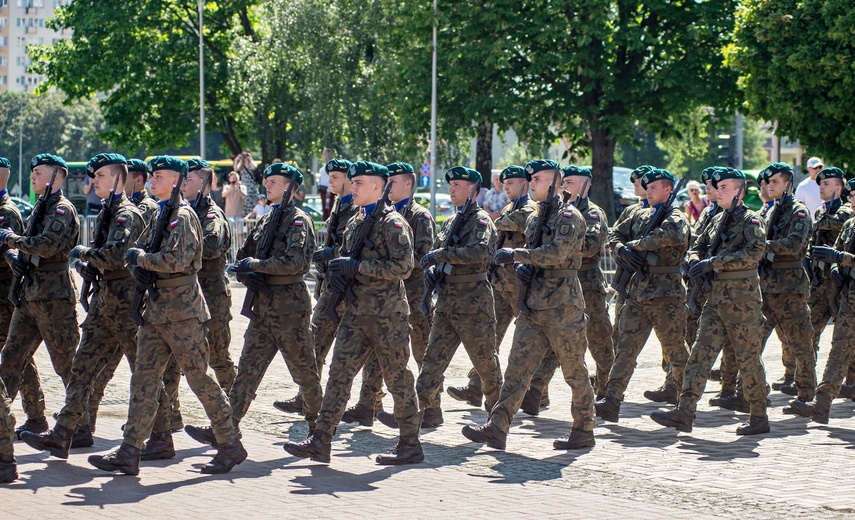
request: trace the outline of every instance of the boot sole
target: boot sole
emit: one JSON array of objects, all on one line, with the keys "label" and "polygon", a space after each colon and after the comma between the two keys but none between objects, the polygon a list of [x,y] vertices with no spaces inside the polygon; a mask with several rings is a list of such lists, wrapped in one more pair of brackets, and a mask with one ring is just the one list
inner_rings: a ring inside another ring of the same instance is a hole
[{"label": "boot sole", "polygon": [[482,404],[482,399],[480,398],[477,400],[473,399],[466,395],[458,393],[454,391],[453,387],[449,387],[446,391],[447,394],[454,399],[461,402],[465,402],[473,407],[480,408]]},{"label": "boot sole", "polygon": [[[39,451],[45,451],[49,453],[53,457],[65,460],[68,459],[68,452],[57,447],[41,446],[32,441],[28,438],[31,432],[21,432],[24,433],[28,433],[21,440],[30,447]],[[33,435],[36,437],[35,441],[39,440],[37,436]]]},{"label": "boot sole", "polygon": [[596,413],[595,415],[600,418],[607,422],[619,423],[619,413],[615,414],[605,413],[595,409]]},{"label": "boot sole", "polygon": [[748,431],[737,429],[736,434],[739,435],[746,436],[763,434],[768,433],[770,432],[770,428],[767,426],[766,428],[756,431]]},{"label": "boot sole", "polygon": [[295,414],[303,414],[302,407],[298,408],[293,408],[286,406],[281,406],[274,402],[273,407],[276,409],[284,413]]},{"label": "boot sole", "polygon": [[417,464],[423,462],[425,458],[423,453],[418,455],[405,459],[384,460],[379,457],[375,460],[378,465],[396,465]]},{"label": "boot sole", "polygon": [[194,433],[190,433],[194,431],[192,430],[188,431],[185,426],[184,432],[192,439],[201,444],[209,445],[215,448],[219,447],[216,440],[211,440],[201,435]]},{"label": "boot sole", "polygon": [[385,426],[392,429],[397,429],[400,427],[399,426],[395,420],[395,422],[389,421],[388,422],[378,417],[377,420],[379,422]]},{"label": "boot sole", "polygon": [[201,469],[201,473],[206,474],[223,474],[228,473],[236,466],[240,464],[247,459],[248,455],[247,451],[244,449],[242,449],[238,456],[230,466],[221,468],[212,468],[204,466]]},{"label": "boot sole", "polygon": [[500,443],[500,441],[491,439],[483,438],[476,438],[477,434],[472,433],[469,429],[463,429],[462,432],[463,436],[473,442],[486,445],[487,446],[494,449],[504,451],[506,447],[506,443]]},{"label": "boot sole", "polygon": [[328,464],[330,463],[330,457],[304,453],[293,450],[287,445],[283,445],[283,449],[288,453],[293,456],[303,459],[308,459],[317,462]]},{"label": "boot sole", "polygon": [[596,446],[595,440],[593,440],[580,443],[575,443],[573,444],[556,441],[552,444],[555,450],[570,450],[588,448]]},{"label": "boot sole", "polygon": [[116,466],[109,464],[105,464],[101,462],[95,457],[91,457],[87,460],[91,465],[101,470],[108,472],[121,472],[126,475],[135,476],[139,474],[139,467]]},{"label": "boot sole", "polygon": [[141,461],[165,460],[174,458],[176,454],[174,450],[173,452],[168,452],[156,454],[148,455],[141,455]]},{"label": "boot sole", "polygon": [[655,418],[656,417],[651,417],[652,420],[658,424],[662,425],[662,426],[675,428],[679,431],[687,433],[691,433],[693,427],[690,425],[686,425],[681,423],[677,423],[673,421]]},{"label": "boot sole", "polygon": [[349,424],[356,423],[361,426],[368,427],[372,427],[374,422],[373,419],[369,420],[360,418],[361,419],[354,419],[348,420],[343,418],[341,421]]}]

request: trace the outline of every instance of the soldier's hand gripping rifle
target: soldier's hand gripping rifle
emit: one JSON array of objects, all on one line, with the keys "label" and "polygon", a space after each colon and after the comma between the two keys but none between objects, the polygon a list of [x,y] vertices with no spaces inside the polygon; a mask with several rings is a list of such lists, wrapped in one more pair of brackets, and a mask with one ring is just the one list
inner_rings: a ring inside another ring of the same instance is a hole
[{"label": "soldier's hand gripping rifle", "polygon": [[[777,230],[783,215],[783,207],[793,187],[793,176],[791,176],[781,197],[775,203],[773,210],[773,214],[767,225],[767,230],[766,237],[767,243],[771,240]],[[765,278],[768,275],[774,260],[774,253],[770,252],[764,254],[760,261],[758,270],[761,278]]]},{"label": "soldier's hand gripping rifle", "polygon": [[[147,253],[152,253],[160,250],[163,240],[167,235],[166,231],[174,214],[181,202],[181,186],[187,176],[187,172],[181,172],[177,182],[173,187],[170,197],[155,221],[149,244],[143,249]],[[153,282],[146,284],[136,283],[130,307],[130,315],[137,325],[142,326],[143,322],[141,311],[144,295],[148,293],[152,301],[156,301],[159,296],[155,283]],[[134,269],[144,269],[138,266]]]},{"label": "soldier's hand gripping rifle", "polygon": [[[553,212],[558,210],[559,202],[556,198],[556,192],[559,180],[560,169],[556,168],[554,174],[552,183],[548,190],[547,197],[544,201],[540,202],[540,210],[535,225],[535,231],[530,240],[526,245],[526,249],[534,249],[542,245],[544,231],[546,230],[546,223]],[[520,289],[517,300],[517,305],[520,311],[526,313],[530,312],[526,302],[531,283],[520,284]],[[532,272],[531,276],[532,282],[536,277],[539,270],[538,266],[530,266]]]},{"label": "soldier's hand gripping rifle", "polygon": [[[337,198],[333,212],[329,218],[329,223],[327,227],[327,233],[323,248],[328,248],[334,246],[337,240],[336,231],[338,228],[340,220],[341,200],[344,194],[344,182]],[[317,271],[317,280],[314,293],[316,300],[320,297],[321,291],[325,276],[319,268]]]},{"label": "soldier's hand gripping rifle", "polygon": [[[639,253],[643,258],[643,264],[639,270],[630,265],[624,265],[620,271],[616,270],[612,285],[613,289],[624,298],[628,297],[628,291],[627,287],[633,276],[637,273],[641,279],[645,279],[647,275],[645,267],[648,264],[654,265],[658,259],[657,255],[652,252],[648,251]],[[655,230],[659,228],[662,224],[673,212],[673,205],[677,195],[683,183],[684,179],[680,179],[675,184],[666,202],[654,210],[640,240],[647,237]]]},{"label": "soldier's hand gripping rifle", "polygon": [[[107,239],[112,218],[112,214],[115,203],[115,194],[121,173],[117,173],[112,188],[102,211],[101,219],[95,235],[91,242],[93,248],[98,248],[103,247]],[[98,282],[93,283],[88,280],[84,279],[80,294],[79,301],[85,311],[89,311],[89,301],[91,294],[98,290]]]},{"label": "soldier's hand gripping rifle", "polygon": [[[835,281],[836,288],[835,293],[832,298],[829,305],[835,318],[839,310],[839,306],[838,302],[845,286],[850,278],[855,278],[855,268],[843,268],[838,265],[837,268],[842,276],[842,283],[838,284],[836,280]],[[844,251],[851,254],[855,254],[855,235],[852,235],[845,247]]]},{"label": "soldier's hand gripping rifle", "polygon": [[[808,273],[810,280],[810,288],[813,290],[821,286],[824,280],[823,275],[823,269],[826,264],[818,260],[811,255]],[[822,230],[818,229],[814,232],[813,241],[814,245],[821,245]]]},{"label": "soldier's hand gripping rifle", "polygon": [[[273,248],[274,243],[277,238],[278,230],[285,212],[291,200],[294,190],[299,184],[292,179],[287,188],[280,203],[275,207],[271,213],[260,242],[257,248],[257,253],[256,258],[261,259],[265,259],[269,258]],[[257,316],[253,309],[258,295],[258,291],[247,286],[247,289],[240,313],[249,319],[254,320]],[[268,285],[261,291],[267,294],[271,294],[271,290]],[[260,275],[266,278],[265,274]]]},{"label": "soldier's hand gripping rifle", "polygon": [[[368,236],[374,226],[382,216],[384,211],[389,203],[389,193],[392,183],[387,180],[383,193],[371,213],[366,215],[355,235],[346,255],[341,255],[358,260],[361,258],[362,252],[366,244],[370,244]],[[340,320],[336,308],[344,298],[346,293],[352,298],[352,287],[355,280],[350,279],[346,280],[344,291],[333,287],[325,311],[325,313],[337,324]]]},{"label": "soldier's hand gripping rifle", "polygon": [[[738,209],[739,200],[747,184],[743,182],[739,189],[730,206],[724,213],[712,241],[707,250],[705,259],[709,259],[713,257],[721,246],[723,242],[725,230],[730,226],[735,214]],[[687,305],[692,311],[696,312],[699,308],[698,296],[702,286],[707,290],[711,289],[714,273],[710,272],[703,275],[695,279],[690,279],[690,291],[687,298]]]},{"label": "soldier's hand gripping rifle", "polygon": [[[520,188],[519,196],[517,197],[508,213],[509,215],[518,210],[522,207],[524,192],[525,194],[525,184],[524,182]],[[495,259],[493,258],[488,269],[488,278],[491,282],[495,282],[495,273],[499,265],[495,263]],[[503,231],[499,231],[496,246],[497,251],[503,247],[508,234]]]},{"label": "soldier's hand gripping rifle", "polygon": [[[19,250],[17,262],[23,264],[23,274],[20,276],[13,275],[12,281],[8,298],[16,307],[20,307],[22,293],[24,288],[32,283],[32,270],[40,264],[40,257],[26,254]],[[55,166],[51,175],[50,181],[45,187],[45,191],[39,198],[33,210],[32,210],[24,236],[28,237],[32,237],[38,234],[38,224],[44,217],[47,210],[48,200],[52,193],[59,167]]]},{"label": "soldier's hand gripping rifle", "polygon": [[[475,196],[480,188],[480,183],[475,182],[473,187],[462,210],[458,212],[448,231],[446,238],[441,247],[456,246],[460,240],[460,231],[463,225],[463,221],[468,214],[471,208],[476,204],[475,200]],[[426,316],[429,311],[429,305],[436,287],[441,287],[443,281],[451,268],[451,264],[446,262],[442,262],[436,265],[435,270],[436,275],[433,282],[425,287],[419,306],[420,311]]]}]

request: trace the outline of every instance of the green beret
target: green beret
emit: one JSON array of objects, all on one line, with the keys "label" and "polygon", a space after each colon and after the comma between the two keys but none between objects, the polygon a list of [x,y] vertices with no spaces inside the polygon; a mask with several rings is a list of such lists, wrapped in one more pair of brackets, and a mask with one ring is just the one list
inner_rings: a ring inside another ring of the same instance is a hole
[{"label": "green beret", "polygon": [[268,166],[262,175],[265,179],[269,177],[277,175],[292,179],[294,181],[299,185],[303,183],[303,175],[300,170],[289,164],[281,163],[275,163]]},{"label": "green beret", "polygon": [[398,162],[387,165],[386,168],[388,169],[390,178],[392,176],[406,174],[415,174],[412,164],[402,162]]},{"label": "green beret", "polygon": [[147,168],[148,172],[151,173],[161,170],[169,170],[176,171],[180,173],[187,173],[187,162],[172,156],[158,156],[149,161]]},{"label": "green beret", "polygon": [[829,179],[833,178],[844,179],[844,172],[840,169],[836,167],[828,167],[821,170],[817,175],[816,180],[817,184],[821,182],[824,179]]},{"label": "green beret", "polygon": [[11,169],[11,164],[8,158],[2,157],[0,157],[0,168],[6,168]]},{"label": "green beret", "polygon": [[567,167],[562,168],[564,178],[571,176],[581,176],[591,178],[592,174],[590,168],[571,165]]},{"label": "green beret", "polygon": [[50,154],[40,154],[33,157],[30,163],[30,167],[31,171],[38,165],[49,165],[58,166],[67,169],[67,163],[63,158],[56,155]]},{"label": "green beret", "polygon": [[701,174],[701,182],[703,183],[710,182],[713,174],[720,168],[716,166],[712,166],[704,169]]},{"label": "green beret", "polygon": [[193,158],[187,161],[188,171],[201,170],[207,168],[211,168],[211,164],[202,159],[197,158]]},{"label": "green beret", "polygon": [[527,179],[526,173],[523,167],[515,165],[510,165],[502,170],[499,177],[500,182],[503,182],[508,179],[518,178]]},{"label": "green beret", "polygon": [[792,167],[788,163],[780,162],[775,162],[767,166],[761,173],[764,174],[765,179],[764,179],[767,183],[771,177],[777,173],[786,172],[792,173],[793,171]]},{"label": "green beret", "polygon": [[536,160],[530,161],[525,165],[525,170],[527,174],[527,179],[531,180],[532,175],[541,171],[561,169],[560,168],[559,164],[555,161],[543,159]]},{"label": "green beret", "polygon": [[672,183],[676,182],[676,179],[672,173],[666,169],[661,169],[655,168],[644,173],[641,177],[641,185],[645,190],[649,184],[655,181],[662,180],[672,181]]},{"label": "green beret", "polygon": [[326,163],[325,167],[326,173],[335,172],[347,173],[349,169],[352,164],[350,161],[342,159],[332,159]]},{"label": "green beret", "polygon": [[712,177],[712,183],[714,188],[718,189],[718,182],[723,180],[730,179],[736,179],[740,180],[745,181],[745,176],[743,172],[737,169],[731,168],[719,167]]},{"label": "green beret", "polygon": [[100,153],[91,158],[88,162],[86,169],[86,173],[90,178],[94,178],[94,175],[97,170],[104,166],[118,164],[127,165],[127,160],[123,155],[112,153]]},{"label": "green beret", "polygon": [[145,162],[141,160],[132,158],[127,161],[128,170],[130,171],[143,172],[147,174],[148,172],[147,166]]},{"label": "green beret", "polygon": [[455,166],[445,172],[445,178],[448,183],[454,180],[459,180],[477,183],[479,184],[482,182],[482,178],[479,172],[475,170],[461,166]]},{"label": "green beret", "polygon": [[382,177],[385,181],[389,176],[389,171],[387,167],[370,161],[357,161],[359,162],[352,163],[348,170],[348,179],[363,175],[374,176]]},{"label": "green beret", "polygon": [[852,191],[855,190],[855,178],[854,178],[847,180],[845,186],[845,190],[847,194]]}]

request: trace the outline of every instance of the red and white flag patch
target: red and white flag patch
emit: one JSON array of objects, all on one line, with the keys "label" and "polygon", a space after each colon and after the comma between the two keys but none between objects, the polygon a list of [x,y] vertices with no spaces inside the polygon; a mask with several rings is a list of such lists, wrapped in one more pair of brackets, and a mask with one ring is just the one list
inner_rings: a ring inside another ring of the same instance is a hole
[{"label": "red and white flag patch", "polygon": [[128,219],[124,216],[120,216],[115,220],[120,223],[125,223],[127,220]]},{"label": "red and white flag patch", "polygon": [[302,220],[295,220],[292,224],[296,227],[303,227],[304,223]]},{"label": "red and white flag patch", "polygon": [[171,223],[170,222],[169,228],[171,229],[175,228],[178,224],[178,220],[176,220]]},{"label": "red and white flag patch", "polygon": [[5,220],[5,216],[0,216],[0,222],[4,222]]},{"label": "red and white flag patch", "polygon": [[[599,217],[598,216],[596,213],[592,212],[588,214],[588,216],[589,218],[595,220]],[[565,215],[566,217],[566,214]]]},{"label": "red and white flag patch", "polygon": [[479,218],[478,225],[483,226],[487,226],[487,221]]},{"label": "red and white flag patch", "polygon": [[802,211],[799,211],[795,214],[800,218],[805,218],[806,216],[806,212]]},{"label": "red and white flag patch", "polygon": [[394,222],[394,226],[397,228],[401,228],[403,227],[403,223],[399,222]]},{"label": "red and white flag patch", "polygon": [[65,210],[62,208],[56,208],[56,209],[55,213],[62,216],[63,215],[65,214]]},{"label": "red and white flag patch", "polygon": [[216,218],[216,214],[211,212],[206,214],[206,219],[214,219]]},{"label": "red and white flag patch", "polygon": [[572,217],[572,212],[568,211],[564,211],[566,212],[563,212],[563,217],[568,218]]},{"label": "red and white flag patch", "polygon": [[752,218],[751,220],[751,224],[755,225],[759,225],[760,223],[759,219],[755,218]]}]

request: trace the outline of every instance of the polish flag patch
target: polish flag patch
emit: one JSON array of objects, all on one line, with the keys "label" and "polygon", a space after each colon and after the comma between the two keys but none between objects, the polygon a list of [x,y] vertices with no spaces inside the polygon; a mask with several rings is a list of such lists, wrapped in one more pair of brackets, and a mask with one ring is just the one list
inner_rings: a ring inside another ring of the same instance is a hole
[{"label": "polish flag patch", "polygon": [[304,223],[302,220],[295,220],[292,224],[296,227],[303,227]]},{"label": "polish flag patch", "polygon": [[216,214],[214,213],[207,213],[206,215],[206,219],[214,219],[216,218]]},{"label": "polish flag patch", "polygon": [[478,224],[478,225],[483,226],[487,226],[487,222],[488,221],[479,219]]},{"label": "polish flag patch", "polygon": [[55,211],[55,213],[62,216],[63,215],[65,215],[65,210],[62,208],[57,208]]},{"label": "polish flag patch", "polygon": [[394,226],[397,228],[401,228],[403,227],[403,223],[399,222],[394,222]]},{"label": "polish flag patch", "polygon": [[[592,212],[588,214],[588,216],[589,218],[595,220],[599,217],[598,216],[596,213]],[[566,212],[565,215],[565,216],[569,216]]]},{"label": "polish flag patch", "polygon": [[806,217],[806,213],[803,211],[798,211],[796,214],[798,217],[803,219]]},{"label": "polish flag patch", "polygon": [[572,217],[572,212],[566,211],[568,212],[563,212],[563,217],[569,218]]},{"label": "polish flag patch", "polygon": [[424,218],[429,220],[431,218],[430,215],[431,214],[425,213],[424,216]]},{"label": "polish flag patch", "polygon": [[127,220],[128,219],[124,216],[117,217],[117,222],[121,223],[125,223]]},{"label": "polish flag patch", "polygon": [[0,216],[0,222],[4,222],[5,220],[5,216]]},{"label": "polish flag patch", "polygon": [[178,221],[177,220],[170,223],[169,227],[170,229],[174,228],[178,225]]},{"label": "polish flag patch", "polygon": [[761,224],[760,223],[759,219],[755,218],[752,218],[751,220],[751,224],[757,225]]}]

